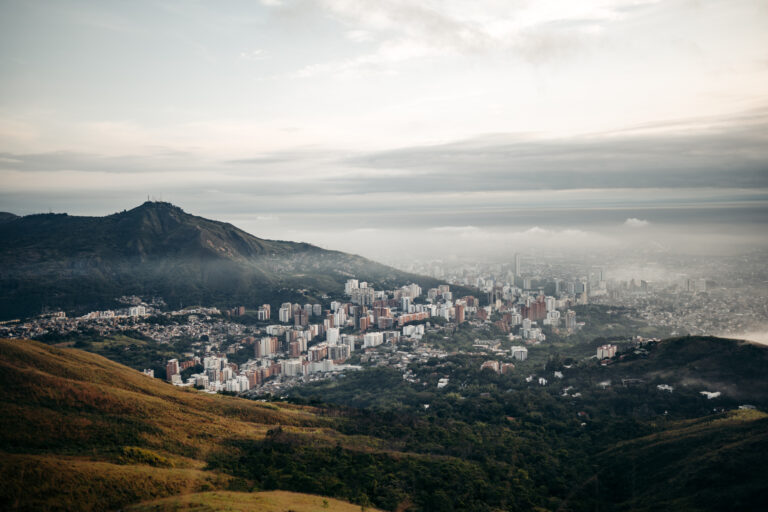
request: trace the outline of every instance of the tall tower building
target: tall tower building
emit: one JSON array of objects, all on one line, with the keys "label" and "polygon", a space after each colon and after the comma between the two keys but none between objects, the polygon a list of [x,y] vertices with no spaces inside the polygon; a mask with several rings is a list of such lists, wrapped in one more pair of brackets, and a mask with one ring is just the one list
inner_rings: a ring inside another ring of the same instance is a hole
[{"label": "tall tower building", "polygon": [[516,253],[514,259],[514,272],[516,277],[520,277],[521,275],[521,257],[519,253]]},{"label": "tall tower building", "polygon": [[166,369],[166,378],[168,382],[172,382],[172,376],[180,373],[178,359],[172,359],[167,362]]}]

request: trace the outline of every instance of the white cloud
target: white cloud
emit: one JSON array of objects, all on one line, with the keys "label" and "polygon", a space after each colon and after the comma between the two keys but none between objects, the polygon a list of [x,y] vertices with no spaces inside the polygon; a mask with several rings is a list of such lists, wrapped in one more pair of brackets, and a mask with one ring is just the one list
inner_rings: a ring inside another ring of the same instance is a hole
[{"label": "white cloud", "polygon": [[457,238],[497,248],[522,247],[551,248],[580,243],[587,243],[597,246],[605,247],[615,245],[616,241],[612,238],[598,233],[577,229],[566,229],[544,228],[537,226],[522,230],[484,228],[469,225],[465,226],[443,226],[430,229],[432,239],[444,242],[448,245]]},{"label": "white cloud", "polygon": [[256,49],[240,53],[239,58],[245,60],[261,60],[266,58],[265,51],[262,49]]},{"label": "white cloud", "polygon": [[474,0],[427,1],[416,3],[406,0],[325,0],[321,3],[334,17],[354,28],[348,34],[364,35],[368,40],[377,36],[390,44],[425,46],[437,52],[468,52],[496,50],[528,46],[527,38],[540,39],[542,32],[550,33],[554,27],[558,33],[600,34],[603,25],[624,19],[632,12],[639,12],[637,8],[656,3],[651,0],[596,0],[564,3],[558,0],[544,0],[523,4],[514,4],[507,1],[494,1],[478,2]]},{"label": "white cloud", "polygon": [[279,217],[272,215],[257,215],[255,219],[259,222],[274,222],[279,220]]},{"label": "white cloud", "polygon": [[367,42],[372,40],[373,38],[371,33],[365,30],[351,30],[346,33],[346,37],[350,40],[356,42]]},{"label": "white cloud", "polygon": [[431,227],[431,231],[439,232],[444,233],[462,233],[477,232],[478,228],[474,226],[469,225],[467,226],[443,226],[432,228]]},{"label": "white cloud", "polygon": [[649,221],[636,218],[628,218],[624,223],[625,227],[636,228],[642,228],[646,227],[651,224]]},{"label": "white cloud", "polygon": [[420,2],[405,0],[322,0],[320,4],[330,16],[348,28],[344,37],[355,42],[376,42],[376,50],[346,59],[314,62],[287,76],[302,78],[321,76],[357,77],[363,74],[396,74],[398,65],[412,60],[490,54],[502,55],[506,58],[512,54],[531,62],[548,61],[569,55],[589,41],[601,38],[606,26],[646,12],[642,8],[658,2],[654,0],[588,0],[565,3],[559,0],[540,0],[536,2],[516,3],[493,0],[427,0]]}]

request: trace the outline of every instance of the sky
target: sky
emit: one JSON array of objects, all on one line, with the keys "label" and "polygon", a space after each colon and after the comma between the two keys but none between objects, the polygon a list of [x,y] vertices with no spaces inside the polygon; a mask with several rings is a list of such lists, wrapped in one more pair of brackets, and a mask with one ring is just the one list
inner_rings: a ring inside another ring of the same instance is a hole
[{"label": "sky", "polygon": [[103,215],[137,206],[149,197],[170,201],[195,214],[230,222],[260,237],[306,241],[385,260],[404,255],[463,254],[651,245],[664,249],[718,251],[768,245],[768,2],[763,0],[403,1],[381,0],[137,1],[0,0],[0,210],[21,214],[52,211],[83,215]]}]

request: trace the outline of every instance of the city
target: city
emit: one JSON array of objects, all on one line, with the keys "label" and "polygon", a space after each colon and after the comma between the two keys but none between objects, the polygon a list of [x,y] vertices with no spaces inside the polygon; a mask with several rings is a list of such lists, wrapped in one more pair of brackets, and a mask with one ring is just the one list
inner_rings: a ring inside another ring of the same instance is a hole
[{"label": "city", "polygon": [[21,512],[532,512],[764,512],[768,491],[768,237],[768,2],[764,0],[505,0],[234,0],[223,2],[168,0],[25,0],[0,4],[0,509]]},{"label": "city", "polygon": [[[386,366],[399,370],[406,381],[417,383],[412,368],[433,358],[464,353],[493,355],[482,367],[505,373],[515,368],[515,363],[527,359],[528,349],[547,342],[547,336],[562,339],[579,332],[585,325],[571,307],[591,305],[626,308],[632,317],[669,335],[713,333],[760,328],[767,306],[765,297],[738,293],[748,284],[748,277],[764,269],[741,264],[739,273],[724,265],[729,273],[720,277],[730,287],[703,277],[695,279],[677,276],[669,281],[617,280],[605,275],[602,267],[540,262],[516,253],[509,264],[477,264],[448,266],[434,262],[408,270],[427,271],[451,284],[474,287],[478,296],[454,297],[449,284],[426,290],[413,283],[392,290],[378,290],[356,279],[347,279],[343,295],[333,299],[325,294],[323,303],[282,303],[274,312],[268,303],[251,309],[241,306],[224,311],[214,307],[197,306],[171,311],[159,297],[148,302],[134,296],[118,298],[123,308],[92,312],[72,319],[61,311],[20,322],[2,322],[0,336],[12,338],[58,336],[62,339],[86,330],[103,337],[124,334],[167,344],[185,340],[183,355],[163,361],[164,368],[136,368],[179,386],[190,386],[213,393],[224,392],[252,397],[284,395],[288,389],[369,367]],[[450,339],[462,325],[476,336],[470,346],[461,347],[433,340]],[[658,340],[640,329],[631,336],[635,340]],[[615,356],[616,345],[604,352]]]}]

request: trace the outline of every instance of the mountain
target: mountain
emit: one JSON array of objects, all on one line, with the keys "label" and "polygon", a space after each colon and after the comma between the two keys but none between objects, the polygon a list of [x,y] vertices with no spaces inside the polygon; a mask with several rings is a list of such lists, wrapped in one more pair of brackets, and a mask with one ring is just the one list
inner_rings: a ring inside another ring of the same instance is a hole
[{"label": "mountain", "polygon": [[311,244],[259,239],[231,225],[188,214],[176,206],[162,202],[148,202],[136,208],[103,217],[85,217],[62,214],[38,214],[19,217],[8,214],[0,217],[0,320],[37,314],[44,308],[60,308],[77,312],[100,307],[123,295],[164,298],[171,306],[196,304],[230,306],[242,304],[251,307],[265,303],[278,304],[284,301],[313,300],[326,293],[340,294],[346,279],[355,277],[380,287],[397,286],[415,282],[424,287],[437,286],[436,280],[403,272],[358,256],[322,249]]},{"label": "mountain", "polygon": [[8,222],[17,219],[18,217],[17,215],[7,212],[0,212],[0,223]]}]

